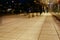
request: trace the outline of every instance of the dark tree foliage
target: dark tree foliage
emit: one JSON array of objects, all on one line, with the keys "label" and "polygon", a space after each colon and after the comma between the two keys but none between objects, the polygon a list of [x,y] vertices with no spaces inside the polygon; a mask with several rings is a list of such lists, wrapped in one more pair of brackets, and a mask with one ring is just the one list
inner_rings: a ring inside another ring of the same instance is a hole
[{"label": "dark tree foliage", "polygon": [[[36,4],[34,1],[34,0],[0,0],[0,12],[1,14],[7,14],[9,13],[12,14],[12,11],[13,11],[13,13],[20,13],[20,9],[22,12],[29,12],[29,10],[31,10],[31,12],[37,11],[38,13],[39,9],[42,9],[38,7],[41,7],[41,5],[40,4]],[[8,11],[8,10],[10,10]],[[14,10],[14,11],[13,10]]]}]

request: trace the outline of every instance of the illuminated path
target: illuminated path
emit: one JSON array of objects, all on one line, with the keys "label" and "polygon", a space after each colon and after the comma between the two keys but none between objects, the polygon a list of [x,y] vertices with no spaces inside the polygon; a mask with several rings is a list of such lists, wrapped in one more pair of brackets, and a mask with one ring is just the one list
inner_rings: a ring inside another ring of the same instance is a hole
[{"label": "illuminated path", "polygon": [[0,40],[59,40],[59,32],[57,24],[55,22],[52,17],[50,13],[45,13],[44,15],[44,13],[40,16],[31,18],[27,18],[27,16],[25,17],[26,16],[17,15],[7,16],[9,17],[6,16],[2,18],[3,20],[2,21],[2,25],[0,27]]}]

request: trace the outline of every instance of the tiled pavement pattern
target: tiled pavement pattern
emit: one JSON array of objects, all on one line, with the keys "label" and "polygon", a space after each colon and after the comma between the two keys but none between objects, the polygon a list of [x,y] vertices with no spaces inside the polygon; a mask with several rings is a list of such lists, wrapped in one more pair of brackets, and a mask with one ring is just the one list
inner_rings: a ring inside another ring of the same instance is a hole
[{"label": "tiled pavement pattern", "polygon": [[[0,40],[59,40],[59,37],[56,31],[56,29],[55,26],[54,26],[55,25],[55,22],[54,22],[50,13],[45,13],[45,14],[43,13],[42,16],[39,16],[39,17],[27,18],[27,17],[23,17],[23,16],[17,15],[17,16],[15,15],[14,16],[12,15],[12,16],[10,16],[7,18],[7,17],[3,17],[4,20],[2,20],[3,22],[2,22],[2,25],[0,26]],[[54,24],[54,25],[53,24]],[[58,26],[57,27],[58,27]]]},{"label": "tiled pavement pattern", "polygon": [[41,31],[40,35],[39,40],[59,40],[59,36],[58,31],[60,30],[57,30],[57,26],[58,27],[54,21],[52,17],[53,16],[46,16],[46,19],[41,29]]},{"label": "tiled pavement pattern", "polygon": [[[55,26],[59,36],[59,40],[60,38],[60,21],[58,20],[54,17],[53,18],[56,23],[56,25]],[[57,28],[57,26],[58,26],[58,27]]]},{"label": "tiled pavement pattern", "polygon": [[[33,39],[31,38],[36,39],[39,33],[38,31],[40,31],[42,23],[44,22],[45,17],[44,16],[42,17],[27,18],[22,17],[19,15],[15,16],[17,15],[10,17],[11,16],[6,17],[6,16],[2,18],[5,19],[1,21],[3,21],[1,26],[0,27],[0,40],[31,40]],[[38,33],[37,34],[37,32],[38,32]],[[27,37],[28,37],[28,38],[27,39]]]}]

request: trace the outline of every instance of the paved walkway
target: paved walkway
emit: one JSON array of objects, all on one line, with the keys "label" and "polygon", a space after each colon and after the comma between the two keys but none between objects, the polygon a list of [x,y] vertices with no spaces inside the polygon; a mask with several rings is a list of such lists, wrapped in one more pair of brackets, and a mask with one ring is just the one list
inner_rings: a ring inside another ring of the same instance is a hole
[{"label": "paved walkway", "polygon": [[4,19],[2,25],[1,27],[0,25],[0,40],[33,40],[37,39],[37,38],[39,35],[41,27],[45,19],[45,16],[37,17],[32,18],[28,18],[24,17],[26,18],[20,16],[20,15],[15,16],[17,15],[15,15],[11,17],[9,15],[7,19],[7,17],[2,18]]},{"label": "paved walkway", "polygon": [[56,27],[58,27],[55,23],[52,17],[53,16],[46,16],[46,19],[42,27],[40,35],[39,40],[59,40],[59,36],[57,31],[58,31]]},{"label": "paved walkway", "polygon": [[18,15],[16,16],[17,15],[12,16],[14,15],[8,17],[7,19],[7,17],[3,17],[4,20],[3,21],[1,26],[0,27],[0,40],[59,40],[59,36],[57,31],[60,31],[56,29],[59,29],[56,27],[58,27],[55,23],[50,13],[46,13],[45,15],[44,13],[39,17],[37,17],[29,18]]}]

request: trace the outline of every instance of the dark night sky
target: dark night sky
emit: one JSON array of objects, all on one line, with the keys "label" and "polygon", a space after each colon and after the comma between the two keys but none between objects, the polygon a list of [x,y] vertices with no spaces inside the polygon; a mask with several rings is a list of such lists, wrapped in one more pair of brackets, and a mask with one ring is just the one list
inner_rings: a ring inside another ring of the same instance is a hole
[{"label": "dark night sky", "polygon": [[[33,0],[14,0],[14,1],[22,3],[29,2],[33,2]],[[0,0],[0,4],[1,2],[5,3],[6,1],[11,2],[13,1],[11,0]]]}]

